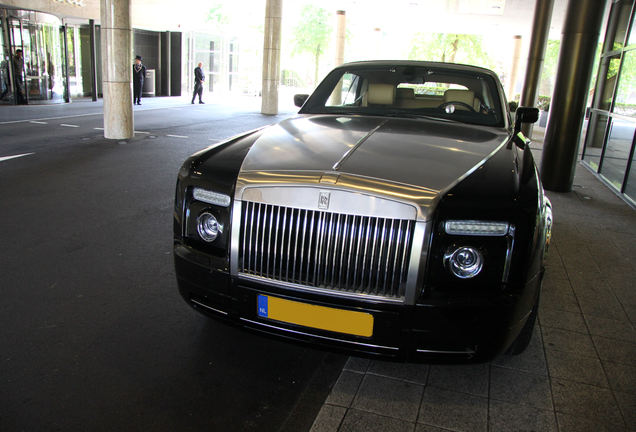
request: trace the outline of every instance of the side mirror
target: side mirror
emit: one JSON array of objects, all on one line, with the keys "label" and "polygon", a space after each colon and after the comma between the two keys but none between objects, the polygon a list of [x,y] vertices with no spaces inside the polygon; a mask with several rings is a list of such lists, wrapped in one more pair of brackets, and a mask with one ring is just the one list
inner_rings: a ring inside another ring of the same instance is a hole
[{"label": "side mirror", "polygon": [[514,134],[518,133],[521,129],[521,123],[534,123],[538,120],[539,116],[539,112],[538,108],[530,107],[518,107],[515,114],[515,121]]},{"label": "side mirror", "polygon": [[300,107],[302,107],[308,98],[310,96],[307,94],[297,94],[295,95],[294,96],[294,102],[295,106]]}]

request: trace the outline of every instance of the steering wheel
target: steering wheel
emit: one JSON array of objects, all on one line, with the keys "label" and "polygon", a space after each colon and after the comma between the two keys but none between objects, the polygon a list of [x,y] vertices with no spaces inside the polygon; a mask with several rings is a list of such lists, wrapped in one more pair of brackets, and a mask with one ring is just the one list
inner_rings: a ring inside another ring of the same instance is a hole
[{"label": "steering wheel", "polygon": [[472,112],[476,112],[476,110],[470,105],[466,103],[459,101],[448,101],[443,103],[438,106],[438,109],[445,109],[447,106],[452,105],[457,105],[462,106],[468,109],[468,110]]}]

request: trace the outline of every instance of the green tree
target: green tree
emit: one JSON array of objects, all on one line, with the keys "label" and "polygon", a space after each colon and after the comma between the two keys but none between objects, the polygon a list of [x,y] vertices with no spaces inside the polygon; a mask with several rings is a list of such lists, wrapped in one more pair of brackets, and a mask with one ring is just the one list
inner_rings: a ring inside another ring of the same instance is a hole
[{"label": "green tree", "polygon": [[437,34],[425,33],[417,33],[414,38],[411,44],[412,48],[409,54],[409,59],[418,60],[438,61],[454,63],[464,63],[482,66],[490,68],[494,68],[494,63],[482,47],[482,37],[477,35],[435,33]]},{"label": "green tree", "polygon": [[325,9],[312,5],[305,5],[302,9],[299,23],[294,30],[294,44],[293,53],[308,53],[314,55],[314,83],[318,82],[320,56],[323,54],[329,42],[332,31],[331,22],[329,14]]},{"label": "green tree", "polygon": [[549,40],[546,47],[542,72],[542,79],[548,79],[555,76],[559,53],[560,47],[560,40]]},{"label": "green tree", "polygon": [[634,51],[623,52],[622,63],[620,70],[620,75],[617,86],[616,93],[616,111],[625,114],[632,116],[636,115],[636,105],[634,102],[636,94],[636,56]]},{"label": "green tree", "polygon": [[548,40],[543,62],[539,84],[539,96],[551,98],[554,87],[555,78],[557,69],[560,46],[560,40]]},{"label": "green tree", "polygon": [[207,16],[206,21],[219,27],[223,27],[229,24],[230,20],[227,9],[222,2],[216,2],[209,8]]}]

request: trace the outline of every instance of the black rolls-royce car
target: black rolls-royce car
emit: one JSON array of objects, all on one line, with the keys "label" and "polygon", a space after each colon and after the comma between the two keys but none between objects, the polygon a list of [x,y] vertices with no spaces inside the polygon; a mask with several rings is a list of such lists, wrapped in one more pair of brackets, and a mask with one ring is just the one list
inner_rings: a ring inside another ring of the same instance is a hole
[{"label": "black rolls-royce car", "polygon": [[329,73],[312,95],[295,95],[298,114],[275,125],[242,134],[197,153],[185,161],[178,175],[174,213],[174,258],[180,294],[195,310],[257,331],[352,352],[413,361],[486,361],[503,352],[520,353],[528,345],[536,318],[546,250],[551,236],[552,210],[544,194],[526,138],[520,133],[520,123],[537,121],[537,109],[518,107],[513,125],[500,81],[492,71],[465,65],[409,61],[375,61],[344,64]]}]

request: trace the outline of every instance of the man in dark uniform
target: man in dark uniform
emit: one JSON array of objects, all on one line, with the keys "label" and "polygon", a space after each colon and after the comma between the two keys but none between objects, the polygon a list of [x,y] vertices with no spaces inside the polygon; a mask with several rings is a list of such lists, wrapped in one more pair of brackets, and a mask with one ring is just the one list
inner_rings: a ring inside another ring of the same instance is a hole
[{"label": "man in dark uniform", "polygon": [[199,98],[199,104],[204,104],[203,100],[202,102],[203,83],[205,80],[205,76],[202,69],[202,62],[199,62],[197,67],[194,69],[195,79],[195,83],[194,90],[191,103],[193,104],[197,93]]},{"label": "man in dark uniform", "polygon": [[17,49],[13,58],[14,78],[16,82],[16,87],[17,91],[16,98],[18,104],[26,104],[27,102],[25,95],[24,64],[24,60],[23,53],[22,49]]},{"label": "man in dark uniform", "polygon": [[145,67],[142,63],[142,58],[138,54],[135,58],[135,62],[133,66],[133,87],[134,97],[133,104],[141,105],[141,98],[146,71]]}]

